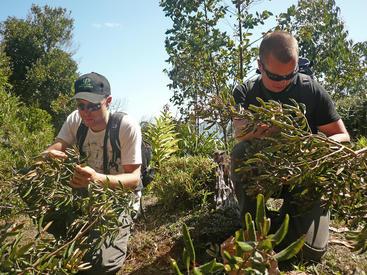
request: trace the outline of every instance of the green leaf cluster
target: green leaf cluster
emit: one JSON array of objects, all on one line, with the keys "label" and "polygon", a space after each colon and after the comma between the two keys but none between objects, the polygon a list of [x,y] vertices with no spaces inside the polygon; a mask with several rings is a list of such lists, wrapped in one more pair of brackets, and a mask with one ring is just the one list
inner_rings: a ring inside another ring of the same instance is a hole
[{"label": "green leaf cluster", "polygon": [[12,93],[18,96],[22,102],[29,106],[35,106],[44,110],[51,114],[54,120],[53,122],[55,126],[60,126],[61,122],[65,117],[70,108],[65,109],[57,108],[59,104],[68,105],[66,100],[59,101],[66,95],[69,99],[72,93],[72,84],[77,76],[77,64],[72,58],[72,53],[70,50],[73,26],[73,19],[69,17],[71,13],[62,8],[55,8],[48,6],[40,7],[33,4],[26,19],[20,19],[13,17],[9,17],[0,24],[0,33],[2,37],[1,45],[4,49],[5,53],[9,59],[10,67],[9,83],[12,85]]},{"label": "green leaf cluster", "polygon": [[[172,27],[166,31],[165,47],[169,57],[167,61],[171,67],[165,71],[172,82],[168,86],[173,92],[171,100],[181,113],[184,119],[194,118],[197,132],[201,132],[200,126],[202,118],[207,119],[202,110],[207,107],[211,96],[225,92],[230,93],[238,81],[242,81],[244,77],[250,70],[252,61],[257,54],[257,50],[250,39],[253,34],[248,31],[261,24],[272,15],[269,11],[253,14],[248,11],[255,1],[232,1],[228,3],[218,0],[192,1],[183,1],[161,0],[160,4],[166,16],[172,20]],[[224,140],[224,145],[227,151],[229,144],[228,137],[231,133],[227,130],[229,121],[221,117],[221,113],[217,111],[215,123],[209,125],[219,127],[218,131]]]},{"label": "green leaf cluster", "polygon": [[182,157],[187,156],[201,156],[212,157],[215,151],[222,148],[223,146],[218,135],[217,131],[206,131],[200,132],[195,129],[194,125],[188,123],[183,124],[177,124],[179,141],[178,144],[179,149],[177,153]]},{"label": "green leaf cluster", "polygon": [[299,43],[300,55],[306,57],[314,62],[313,70],[318,81],[330,92],[336,97],[343,97],[347,95],[359,94],[360,92],[365,93],[367,89],[367,61],[366,56],[367,50],[367,41],[355,42],[347,37],[349,34],[340,15],[341,10],[336,4],[336,0],[319,0],[313,1],[303,0],[299,0],[297,5],[293,5],[284,13],[280,14],[278,18],[277,17],[279,28],[288,30],[295,35]]},{"label": "green leaf cluster", "polygon": [[244,132],[253,131],[259,123],[278,127],[279,133],[275,136],[253,141],[247,156],[238,171],[250,186],[246,191],[248,195],[254,195],[262,193],[268,198],[280,192],[285,185],[292,192],[295,206],[299,205],[303,209],[315,201],[320,199],[325,205],[333,207],[342,217],[355,219],[361,221],[366,212],[366,170],[367,166],[366,149],[362,149],[355,151],[351,148],[330,139],[320,134],[312,134],[309,129],[303,109],[294,102],[294,106],[286,105],[273,101],[264,102],[259,99],[261,107],[249,106],[250,111],[244,110],[237,111],[233,106],[228,109],[233,111],[233,117],[245,119],[249,122]]},{"label": "green leaf cluster", "polygon": [[[304,243],[304,238],[302,237],[278,253],[275,253],[273,249],[277,245],[283,240],[288,230],[289,217],[287,214],[281,226],[275,234],[268,235],[271,223],[270,219],[266,217],[264,196],[260,194],[257,197],[257,203],[256,218],[254,222],[249,212],[244,215],[244,228],[236,231],[235,235],[227,240],[222,246],[222,253],[223,263],[219,262],[215,259],[200,266],[196,261],[195,249],[187,227],[184,223],[183,228],[183,236],[185,248],[183,254],[183,262],[188,274],[213,274],[216,272],[223,272],[227,274],[279,274],[277,263],[280,261],[288,260],[297,254],[301,249]],[[177,264],[175,260],[171,259],[171,265],[176,274],[183,274]]]},{"label": "green leaf cluster", "polygon": [[214,201],[215,187],[215,169],[217,166],[215,162],[207,157],[195,156],[188,156],[186,157],[173,157],[167,161],[165,163],[162,167],[152,183],[152,190],[157,197],[160,203],[167,209],[183,210],[187,209],[191,209],[205,205]]},{"label": "green leaf cluster", "polygon": [[[15,188],[14,193],[19,194],[26,205],[21,213],[27,213],[38,227],[38,233],[34,241],[21,246],[21,230],[17,236],[16,241],[9,239],[10,235],[5,235],[3,248],[0,252],[0,266],[6,271],[27,271],[27,274],[52,273],[58,272],[71,273],[87,268],[87,264],[82,261],[84,255],[99,248],[104,241],[112,241],[117,235],[121,226],[128,226],[129,215],[133,213],[132,206],[135,200],[134,193],[125,189],[121,186],[113,190],[104,185],[92,182],[88,185],[88,189],[72,189],[69,185],[75,165],[81,163],[78,153],[73,149],[67,149],[68,156],[66,160],[43,158],[36,161],[25,171],[21,171],[12,179],[12,183]],[[45,231],[54,234],[55,238],[45,237]],[[99,237],[95,239],[88,237],[91,231]],[[7,224],[5,230],[9,230],[15,234]]]},{"label": "green leaf cluster", "polygon": [[148,140],[152,147],[152,153],[151,166],[159,170],[163,165],[171,156],[177,152],[179,139],[177,138],[178,134],[175,129],[175,125],[172,117],[169,112],[164,111],[160,116],[155,118],[155,123],[150,123],[145,126],[145,132],[144,132],[147,142]]}]

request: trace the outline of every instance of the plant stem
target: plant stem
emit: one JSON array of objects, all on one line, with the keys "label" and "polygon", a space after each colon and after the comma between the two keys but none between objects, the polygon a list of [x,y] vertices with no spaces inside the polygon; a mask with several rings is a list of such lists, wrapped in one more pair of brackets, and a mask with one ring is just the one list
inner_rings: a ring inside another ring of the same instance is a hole
[{"label": "plant stem", "polygon": [[[98,218],[97,218],[92,222],[84,229],[84,228],[86,225],[86,224],[84,225],[73,239],[67,242],[63,245],[48,255],[47,256],[44,260],[49,258],[56,254],[63,249],[87,233],[91,227],[95,225],[95,224],[98,220]],[[32,268],[35,268],[40,262],[40,257],[32,266]],[[20,273],[23,274],[25,273]]]}]

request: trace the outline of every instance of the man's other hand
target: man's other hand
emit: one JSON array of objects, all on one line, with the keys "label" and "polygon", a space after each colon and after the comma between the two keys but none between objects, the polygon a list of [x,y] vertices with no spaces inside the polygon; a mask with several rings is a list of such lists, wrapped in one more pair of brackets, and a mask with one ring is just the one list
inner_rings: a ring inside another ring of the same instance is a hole
[{"label": "man's other hand", "polygon": [[97,179],[98,173],[92,168],[88,166],[83,167],[79,165],[76,165],[73,177],[70,182],[70,186],[74,188],[86,188],[92,180],[93,181],[97,181]]},{"label": "man's other hand", "polygon": [[62,151],[61,151],[54,149],[50,149],[52,150],[44,151],[42,154],[43,156],[57,159],[66,159],[67,157],[67,155]]}]

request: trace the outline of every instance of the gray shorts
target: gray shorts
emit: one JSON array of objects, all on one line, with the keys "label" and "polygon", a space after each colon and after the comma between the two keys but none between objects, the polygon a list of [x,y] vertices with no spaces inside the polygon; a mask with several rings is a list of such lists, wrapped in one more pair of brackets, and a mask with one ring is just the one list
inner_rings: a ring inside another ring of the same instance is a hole
[{"label": "gray shorts", "polygon": [[[112,243],[110,239],[108,239],[102,244],[101,248],[96,251],[92,253],[86,254],[82,261],[87,262],[91,262],[92,268],[77,274],[86,274],[90,275],[97,274],[95,275],[113,274],[117,273],[121,268],[126,258],[128,240],[129,238],[132,224],[132,220],[130,216],[122,216],[119,218],[123,221],[123,225],[119,228],[119,233]],[[92,231],[88,236],[93,239],[97,239],[100,237],[96,232]]]}]

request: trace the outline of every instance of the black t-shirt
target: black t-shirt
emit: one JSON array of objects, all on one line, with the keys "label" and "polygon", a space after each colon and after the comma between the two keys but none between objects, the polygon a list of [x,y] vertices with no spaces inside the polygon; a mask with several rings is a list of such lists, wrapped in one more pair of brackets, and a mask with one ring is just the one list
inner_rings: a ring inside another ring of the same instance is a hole
[{"label": "black t-shirt", "polygon": [[261,105],[256,98],[259,97],[265,101],[272,100],[285,104],[294,105],[290,99],[294,99],[296,102],[305,104],[306,108],[306,117],[313,133],[317,133],[317,127],[339,120],[341,118],[336,111],[334,104],[330,96],[320,84],[309,76],[304,74],[298,73],[290,85],[283,92],[272,92],[266,89],[263,84],[260,77],[255,80],[251,80],[243,84],[237,86],[234,90],[233,94],[236,104],[240,104],[243,108],[247,109],[250,104],[257,106]]}]

